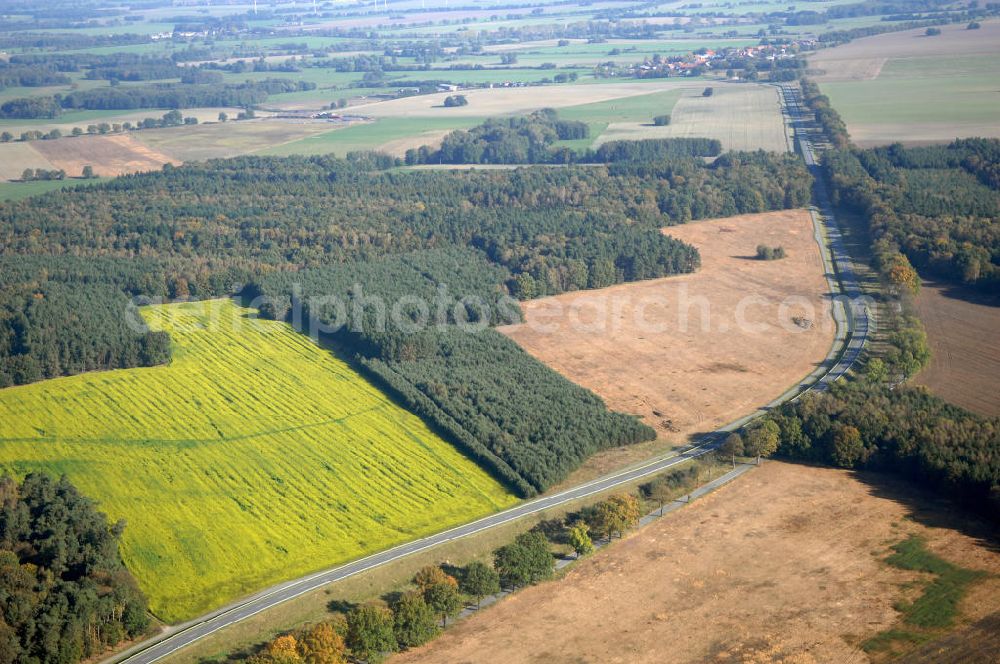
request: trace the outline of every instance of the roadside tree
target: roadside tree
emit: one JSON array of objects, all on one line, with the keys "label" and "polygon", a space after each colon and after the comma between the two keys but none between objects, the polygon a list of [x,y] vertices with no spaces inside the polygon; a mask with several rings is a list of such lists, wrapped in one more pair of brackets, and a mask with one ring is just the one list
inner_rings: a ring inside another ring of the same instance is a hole
[{"label": "roadside tree", "polygon": [[578,521],[570,528],[569,535],[570,543],[574,550],[578,558],[593,552],[594,548],[592,541],[589,534],[589,528],[585,522]]},{"label": "roadside tree", "polygon": [[381,662],[387,653],[395,652],[398,648],[394,632],[394,622],[392,612],[387,608],[373,604],[365,604],[354,608],[347,614],[347,644],[354,656],[367,662],[372,663]]},{"label": "roadside tree", "polygon": [[766,419],[761,423],[749,430],[744,438],[745,450],[745,454],[757,457],[757,462],[759,465],[761,457],[769,456],[777,450],[780,438],[780,430],[777,424],[771,419]]},{"label": "roadside tree", "polygon": [[499,576],[493,568],[479,561],[473,561],[465,569],[460,582],[460,590],[471,597],[475,598],[478,610],[483,597],[500,592],[500,581]]},{"label": "roadside tree", "polygon": [[434,611],[427,603],[421,593],[417,591],[405,592],[393,605],[394,623],[394,631],[398,646],[406,648],[415,647],[427,642],[437,634],[437,630]]}]

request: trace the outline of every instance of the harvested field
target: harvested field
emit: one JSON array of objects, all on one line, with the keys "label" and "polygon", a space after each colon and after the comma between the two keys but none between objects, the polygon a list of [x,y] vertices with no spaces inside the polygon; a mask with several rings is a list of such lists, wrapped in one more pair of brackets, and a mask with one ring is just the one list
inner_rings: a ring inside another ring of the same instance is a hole
[{"label": "harvested field", "polygon": [[391,140],[378,146],[377,150],[394,156],[402,158],[409,149],[415,149],[425,145],[435,149],[439,148],[444,138],[453,130],[448,129],[446,130],[430,130],[414,136],[407,137]]},{"label": "harvested field", "polygon": [[653,126],[648,122],[611,123],[596,141],[596,145],[613,140],[640,140],[654,138],[687,137],[706,137],[720,139],[725,150],[765,150],[783,152],[789,148],[776,90],[770,86],[740,84],[714,86],[714,95],[704,98],[701,93],[703,88],[684,90],[671,112],[671,124],[663,127]]},{"label": "harvested field", "polygon": [[98,176],[114,176],[145,171],[159,170],[167,163],[179,164],[179,160],[174,159],[143,144],[129,134],[73,137],[46,141],[37,141],[35,147],[56,168],[65,170],[71,177],[80,175],[85,165],[91,165]]},{"label": "harvested field", "polygon": [[152,148],[163,152],[183,161],[201,160],[213,158],[225,158],[272,148],[294,141],[335,130],[337,126],[324,122],[298,122],[262,119],[258,120],[208,124],[186,127],[141,131],[137,138]]},{"label": "harvested field", "polygon": [[591,84],[482,89],[462,91],[469,101],[468,106],[448,108],[443,107],[444,99],[452,93],[440,93],[353,106],[350,112],[375,117],[448,117],[456,116],[478,117],[527,112],[547,107],[558,108],[661,92],[666,90],[690,87],[700,85],[678,81],[658,81],[653,83],[631,82],[627,83]]},{"label": "harvested field", "polygon": [[35,145],[42,141],[28,143],[18,142],[0,143],[0,180],[17,180],[21,179],[23,172],[26,168],[50,170],[55,168],[40,152],[35,149]]},{"label": "harvested field", "polygon": [[1000,416],[1000,393],[995,385],[1000,372],[1000,299],[978,296],[963,289],[932,282],[925,282],[916,301],[918,315],[924,324],[932,350],[930,365],[916,377],[916,382],[927,386],[936,394],[953,403],[983,415],[993,417]]},{"label": "harvested field", "polygon": [[845,45],[823,50],[811,58],[810,65],[825,72],[816,80],[845,120],[853,141],[863,147],[898,142],[911,145],[947,142],[959,137],[1000,137],[1000,69],[982,65],[1000,58],[1000,21],[988,21],[978,30],[966,30],[964,25],[942,26],[941,36],[926,37],[922,30],[901,32],[860,39]]},{"label": "harvested field", "polygon": [[926,37],[924,29],[910,30],[857,39],[840,46],[820,50],[808,59],[810,67],[824,72],[813,77],[818,81],[870,80],[878,77],[884,63],[888,59],[918,57],[939,58],[959,55],[968,56],[983,56],[994,55],[1000,52],[1000,21],[983,21],[979,30],[966,30],[964,25],[947,25],[941,27],[942,34],[935,37]]},{"label": "harvested field", "polygon": [[[882,477],[768,461],[760,468],[686,508],[652,524],[577,565],[564,579],[525,589],[478,615],[458,624],[432,643],[391,660],[395,663],[442,663],[479,661],[484,651],[505,662],[628,662],[685,663],[722,662],[850,663],[870,661],[858,644],[877,633],[896,626],[899,616],[893,604],[919,596],[924,575],[885,564],[891,546],[914,534],[924,538],[928,550],[957,565],[993,573],[973,586],[959,607],[963,622],[978,620],[1000,609],[1000,555],[978,536],[990,534],[977,523],[957,523],[951,506],[913,496],[911,488]],[[968,535],[950,527],[965,527]]]},{"label": "harvested field", "polygon": [[[603,397],[611,409],[637,414],[661,433],[657,442],[600,452],[567,480],[568,484],[642,458],[666,443],[681,444],[694,434],[707,431],[734,420],[777,397],[821,363],[832,345],[834,332],[820,256],[809,215],[802,209],[695,222],[664,230],[671,235],[698,247],[703,267],[693,274],[619,285],[594,291],[577,292],[521,303],[527,320],[524,324],[499,328],[529,352],[572,380]],[[789,257],[774,262],[752,259],[758,243],[784,247]],[[792,321],[798,317],[804,328]]]}]

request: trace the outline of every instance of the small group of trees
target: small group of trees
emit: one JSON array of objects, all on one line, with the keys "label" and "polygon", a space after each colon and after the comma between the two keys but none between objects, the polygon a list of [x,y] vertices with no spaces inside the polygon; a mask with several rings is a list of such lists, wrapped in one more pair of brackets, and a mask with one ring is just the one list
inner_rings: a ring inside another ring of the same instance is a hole
[{"label": "small group of trees", "polygon": [[756,457],[758,465],[761,458],[770,456],[778,450],[780,439],[780,429],[773,419],[765,418],[756,422],[741,432],[731,432],[719,447],[719,454],[730,457],[735,467],[735,457],[740,456]]},{"label": "small group of trees", "polygon": [[445,98],[444,102],[444,106],[449,108],[456,107],[467,106],[469,102],[464,95],[452,95]]},{"label": "small group of trees", "polygon": [[39,168],[35,169],[28,168],[23,171],[21,180],[25,182],[36,181],[64,180],[67,174],[64,169],[52,170],[48,170]]},{"label": "small group of trees", "polygon": [[653,122],[654,126],[668,126],[671,121],[671,116],[668,114],[664,114],[662,115],[658,115],[653,118]]},{"label": "small group of trees", "polygon": [[586,525],[588,537],[592,532],[597,537],[609,540],[616,536],[620,537],[629,529],[635,526],[641,517],[641,508],[639,500],[635,495],[629,493],[613,494],[597,504],[582,509],[580,513],[581,521]]},{"label": "small group of trees", "polygon": [[781,259],[786,257],[786,253],[783,246],[770,247],[762,244],[757,246],[756,251],[756,255],[757,259],[767,261]]}]

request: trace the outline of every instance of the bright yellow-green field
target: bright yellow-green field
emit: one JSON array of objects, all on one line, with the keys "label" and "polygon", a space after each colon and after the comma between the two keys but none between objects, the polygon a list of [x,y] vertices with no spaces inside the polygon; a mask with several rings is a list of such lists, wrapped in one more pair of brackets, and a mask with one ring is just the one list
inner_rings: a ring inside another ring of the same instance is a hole
[{"label": "bright yellow-green field", "polygon": [[228,300],[146,307],[142,314],[152,328],[170,331],[175,351],[169,366],[86,374],[0,390],[0,467],[19,475],[36,469],[66,474],[113,519],[126,518],[123,557],[149,596],[154,614],[170,623],[189,618],[263,587],[437,531],[513,504],[516,499],[474,463],[428,429],[420,419],[396,405],[342,361],[281,322],[247,320],[247,311]]}]

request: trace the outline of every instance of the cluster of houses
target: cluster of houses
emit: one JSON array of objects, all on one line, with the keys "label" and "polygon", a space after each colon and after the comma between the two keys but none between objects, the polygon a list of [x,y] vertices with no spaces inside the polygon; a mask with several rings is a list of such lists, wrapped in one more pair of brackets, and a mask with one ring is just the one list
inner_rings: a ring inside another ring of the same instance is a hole
[{"label": "cluster of houses", "polygon": [[616,77],[640,77],[697,76],[709,69],[722,67],[728,68],[731,62],[751,60],[768,61],[793,57],[802,51],[815,49],[816,40],[803,39],[780,44],[766,44],[742,47],[731,47],[718,50],[704,49],[682,56],[663,57],[656,55],[640,63],[620,64],[609,62],[599,65],[596,72],[598,76]]}]

